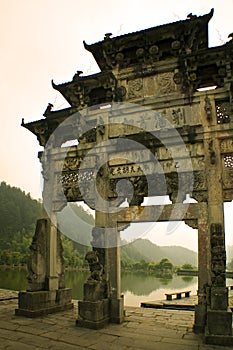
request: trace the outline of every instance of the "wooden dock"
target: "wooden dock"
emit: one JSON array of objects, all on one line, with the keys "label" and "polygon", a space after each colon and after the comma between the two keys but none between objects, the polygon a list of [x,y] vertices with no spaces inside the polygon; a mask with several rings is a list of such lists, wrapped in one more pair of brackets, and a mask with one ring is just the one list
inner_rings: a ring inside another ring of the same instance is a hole
[{"label": "wooden dock", "polygon": [[198,302],[198,298],[197,295],[193,295],[188,298],[175,299],[171,300],[159,300],[155,301],[143,302],[141,303],[141,307],[148,308],[164,309],[183,310],[194,311],[195,307],[195,304],[196,306]]},{"label": "wooden dock", "polygon": [[[196,295],[192,295],[189,297],[184,297],[180,299],[164,300],[149,301],[145,302],[141,302],[141,307],[146,308],[164,309],[181,310],[194,311],[195,309],[195,305],[199,304],[198,303],[198,296]],[[229,306],[233,312],[233,286],[228,286],[229,294]]]}]

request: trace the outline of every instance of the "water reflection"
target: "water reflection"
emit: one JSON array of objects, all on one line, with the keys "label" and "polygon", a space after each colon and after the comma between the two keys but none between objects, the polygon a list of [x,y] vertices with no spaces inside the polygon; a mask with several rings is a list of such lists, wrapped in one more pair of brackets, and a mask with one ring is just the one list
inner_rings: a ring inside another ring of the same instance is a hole
[{"label": "water reflection", "polygon": [[[189,288],[189,289],[196,292],[197,286],[197,277],[176,276],[174,274],[172,278],[158,278],[153,275],[150,275],[142,273],[123,272],[121,282],[122,286],[121,291],[125,296],[125,304],[137,306],[141,302],[149,299],[153,300],[164,298],[164,294],[169,291]],[[27,272],[26,270],[12,269],[0,269],[0,288],[16,290],[25,290],[26,286],[26,278]],[[86,281],[89,274],[89,271],[66,271],[65,275],[66,287],[72,289],[72,295],[73,299],[83,299],[83,285]]]},{"label": "water reflection", "polygon": [[25,290],[26,286],[26,281],[27,271],[25,270],[19,269],[4,268],[0,269],[0,288],[14,290]]},{"label": "water reflection", "polygon": [[139,273],[123,272],[121,281],[122,287],[122,293],[129,291],[139,296],[148,295],[154,290],[156,290],[165,285],[169,285],[172,279],[162,278],[156,278],[155,276],[146,274],[144,273]]},{"label": "water reflection", "polygon": [[[171,278],[158,278],[153,275],[144,274],[144,273],[123,272],[121,281],[122,285],[122,292],[125,297],[125,305],[134,306],[139,306],[141,302],[165,299],[165,293],[186,289],[191,290],[192,294],[196,294],[197,288],[197,276],[179,276],[175,275]],[[0,269],[0,288],[15,290],[25,290],[26,286],[26,278],[27,272],[26,270],[12,269]],[[86,281],[89,275],[89,271],[66,271],[65,275],[66,285],[67,287],[72,289],[72,295],[73,299],[83,299],[83,285]],[[233,280],[227,279],[227,286]]]},{"label": "water reflection", "polygon": [[189,283],[187,282],[191,282],[193,279],[193,277],[192,276],[188,277],[190,276],[184,276],[186,277],[182,277],[183,281]]}]

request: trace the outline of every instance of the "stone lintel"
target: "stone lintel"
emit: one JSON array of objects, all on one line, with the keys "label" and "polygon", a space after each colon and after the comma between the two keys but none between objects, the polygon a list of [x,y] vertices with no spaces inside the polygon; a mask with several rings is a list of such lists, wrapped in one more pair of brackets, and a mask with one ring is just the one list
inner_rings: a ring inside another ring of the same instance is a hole
[{"label": "stone lintel", "polygon": [[145,206],[135,206],[129,207],[118,212],[117,222],[148,222],[156,220],[160,222],[165,221],[174,221],[191,220],[198,219],[199,215],[199,208],[200,204],[196,203],[187,204],[180,203],[176,204],[161,205]]}]

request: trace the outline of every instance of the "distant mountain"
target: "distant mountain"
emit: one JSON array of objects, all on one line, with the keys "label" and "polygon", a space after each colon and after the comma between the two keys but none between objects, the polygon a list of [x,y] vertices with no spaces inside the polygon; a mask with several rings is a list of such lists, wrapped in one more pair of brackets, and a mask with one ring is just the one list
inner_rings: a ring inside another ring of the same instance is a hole
[{"label": "distant mountain", "polygon": [[158,263],[161,259],[166,258],[171,261],[175,265],[182,265],[188,263],[192,265],[197,266],[197,253],[193,251],[183,247],[179,246],[159,246],[146,239],[138,239],[131,243],[127,244],[122,247],[122,258],[128,262],[133,261],[131,262],[144,260],[147,262],[153,262]]}]

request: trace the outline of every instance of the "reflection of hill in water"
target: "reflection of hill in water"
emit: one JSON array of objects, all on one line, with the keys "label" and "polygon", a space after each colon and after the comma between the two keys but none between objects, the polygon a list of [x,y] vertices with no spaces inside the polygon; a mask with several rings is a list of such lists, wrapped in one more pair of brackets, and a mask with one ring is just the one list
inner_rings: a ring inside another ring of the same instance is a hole
[{"label": "reflection of hill in water", "polygon": [[141,296],[148,295],[154,291],[160,289],[165,289],[178,290],[186,288],[191,284],[192,284],[196,281],[196,277],[188,277],[188,280],[183,278],[179,276],[173,275],[173,278],[169,279],[163,278],[156,278],[155,276],[141,273],[130,273],[124,272],[122,275],[122,293],[129,291],[135,295]]},{"label": "reflection of hill in water", "polygon": [[1,269],[0,270],[0,282],[1,280],[0,288],[12,290],[25,290],[27,281],[26,282],[27,271],[23,269],[15,269],[7,268],[3,268]]},{"label": "reflection of hill in water", "polygon": [[[178,290],[186,288],[190,285],[192,285],[197,281],[197,277],[186,277],[173,275],[173,279],[168,279],[156,278],[155,276],[141,273],[128,273],[124,272],[121,279],[122,283],[122,293],[126,293],[128,291],[135,295],[140,296],[145,296],[149,295],[153,291],[161,289],[174,290]],[[10,269],[0,269],[0,288],[10,289],[15,290],[24,290],[26,286],[26,278],[27,272],[26,270]],[[89,271],[66,271],[65,273],[66,287],[72,288],[72,297],[79,300],[83,298],[83,285],[86,281],[89,276]]]}]

